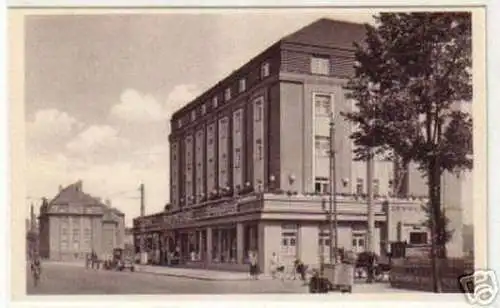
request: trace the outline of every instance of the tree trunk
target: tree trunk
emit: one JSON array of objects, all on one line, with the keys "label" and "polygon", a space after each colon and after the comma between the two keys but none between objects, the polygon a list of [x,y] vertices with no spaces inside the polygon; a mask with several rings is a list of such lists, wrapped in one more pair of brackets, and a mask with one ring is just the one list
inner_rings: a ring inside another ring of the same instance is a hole
[{"label": "tree trunk", "polygon": [[440,275],[439,260],[442,253],[441,242],[439,239],[439,235],[441,230],[440,198],[441,174],[439,165],[435,159],[429,164],[428,177],[429,181],[428,184],[430,203],[431,238],[431,260],[432,266],[433,288],[433,293],[440,293],[442,292]]}]

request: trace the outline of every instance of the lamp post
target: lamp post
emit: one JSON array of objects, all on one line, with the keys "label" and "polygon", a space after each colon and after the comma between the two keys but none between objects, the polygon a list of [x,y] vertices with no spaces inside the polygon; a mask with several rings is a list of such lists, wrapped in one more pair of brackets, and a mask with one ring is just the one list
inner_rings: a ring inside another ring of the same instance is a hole
[{"label": "lamp post", "polygon": [[329,255],[331,264],[334,264],[336,260],[338,247],[338,227],[337,206],[336,189],[337,191],[336,182],[336,160],[335,137],[335,126],[333,113],[330,114],[329,135],[330,142],[329,161],[329,167],[330,172],[329,181],[330,190],[329,199],[329,227],[330,235],[329,233],[330,241],[330,253]]}]

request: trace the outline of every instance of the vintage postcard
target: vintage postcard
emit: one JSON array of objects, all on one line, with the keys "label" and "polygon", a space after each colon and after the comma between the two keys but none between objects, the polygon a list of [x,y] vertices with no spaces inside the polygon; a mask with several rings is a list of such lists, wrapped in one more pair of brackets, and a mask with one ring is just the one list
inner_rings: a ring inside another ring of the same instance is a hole
[{"label": "vintage postcard", "polygon": [[13,9],[9,12],[11,100],[13,242],[25,244],[12,246],[12,288],[15,298],[30,299],[45,295],[179,295],[308,294],[327,293],[331,299],[371,299],[453,298],[462,303],[490,305],[498,292],[497,276],[488,270],[486,221],[485,10],[480,8],[444,8],[434,9],[325,9],[51,9],[37,10]]}]

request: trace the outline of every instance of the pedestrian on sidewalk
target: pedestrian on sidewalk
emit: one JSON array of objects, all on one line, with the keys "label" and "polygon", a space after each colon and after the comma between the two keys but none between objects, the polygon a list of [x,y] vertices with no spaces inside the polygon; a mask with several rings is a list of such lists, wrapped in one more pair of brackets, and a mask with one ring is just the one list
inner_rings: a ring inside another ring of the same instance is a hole
[{"label": "pedestrian on sidewalk", "polygon": [[300,275],[300,279],[306,284],[306,276],[307,266],[298,258],[297,258],[294,263],[294,275],[293,279],[296,280],[296,275],[298,274]]},{"label": "pedestrian on sidewalk", "polygon": [[257,253],[253,251],[250,251],[249,253],[250,273],[250,277],[255,280],[258,280],[259,269],[258,268],[258,260]]},{"label": "pedestrian on sidewalk", "polygon": [[281,264],[279,258],[275,252],[273,252],[272,255],[270,262],[270,269],[273,280],[274,279],[278,278],[277,277],[281,278],[281,280],[284,280],[284,271],[285,267]]}]

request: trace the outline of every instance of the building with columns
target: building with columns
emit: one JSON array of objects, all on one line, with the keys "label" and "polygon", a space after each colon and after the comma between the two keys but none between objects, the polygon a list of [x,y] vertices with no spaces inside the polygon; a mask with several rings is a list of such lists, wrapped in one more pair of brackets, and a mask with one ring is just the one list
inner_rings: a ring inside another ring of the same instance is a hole
[{"label": "building with columns", "polygon": [[[176,112],[171,118],[170,151],[170,205],[164,212],[134,219],[134,239],[137,251],[140,237],[146,236],[146,248],[152,262],[164,263],[167,253],[178,249],[186,265],[210,268],[246,269],[245,260],[250,250],[257,251],[262,271],[267,271],[272,252],[277,253],[282,261],[291,265],[295,258],[301,258],[306,264],[317,265],[321,257],[329,255],[330,244],[328,223],[329,163],[329,125],[332,113],[335,126],[336,178],[338,213],[338,247],[359,252],[366,250],[367,234],[366,163],[353,161],[353,142],[348,138],[355,128],[339,114],[353,109],[355,104],[346,98],[343,86],[353,73],[354,50],[353,43],[362,41],[365,33],[364,25],[321,19],[283,38]],[[419,197],[427,194],[425,182],[412,165],[405,175],[396,193],[406,198],[394,198],[394,183],[399,182],[392,162],[376,161],[373,181],[375,221],[374,241],[376,253],[384,253],[388,242],[397,240],[425,244],[430,237],[424,225],[425,215],[421,207],[426,201]]]},{"label": "building with columns", "polygon": [[60,187],[58,194],[50,201],[45,200],[40,209],[39,224],[39,248],[41,257],[53,260],[76,260],[85,258],[86,254],[95,251],[99,257],[103,258],[112,254],[114,248],[123,248],[125,235],[124,214],[112,206],[109,201],[104,202],[83,192],[83,182],[79,181],[64,188]]}]

